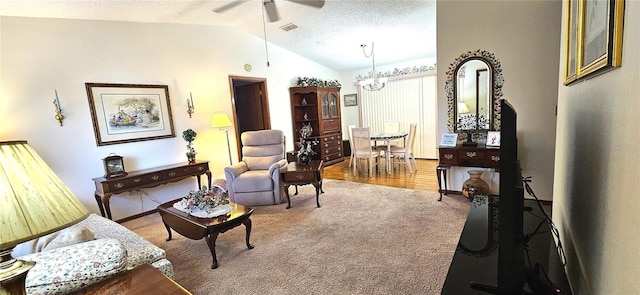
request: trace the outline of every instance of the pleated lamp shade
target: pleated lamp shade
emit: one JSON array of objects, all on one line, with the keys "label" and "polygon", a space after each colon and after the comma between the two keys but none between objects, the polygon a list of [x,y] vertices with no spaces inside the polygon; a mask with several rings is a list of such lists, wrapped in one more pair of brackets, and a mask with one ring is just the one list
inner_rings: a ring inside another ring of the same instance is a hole
[{"label": "pleated lamp shade", "polygon": [[88,212],[86,208],[58,177],[37,153],[26,141],[11,141],[9,142],[0,142],[0,227],[0,252],[10,249],[19,243],[39,237],[59,230],[75,223],[87,216]]}]

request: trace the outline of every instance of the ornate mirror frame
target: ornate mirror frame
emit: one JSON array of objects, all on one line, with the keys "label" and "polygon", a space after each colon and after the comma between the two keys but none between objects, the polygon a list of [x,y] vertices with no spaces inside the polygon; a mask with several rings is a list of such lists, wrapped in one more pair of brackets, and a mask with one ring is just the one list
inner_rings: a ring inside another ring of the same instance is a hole
[{"label": "ornate mirror frame", "polygon": [[[462,54],[451,63],[446,73],[447,77],[445,84],[445,90],[448,102],[448,123],[447,125],[449,132],[455,132],[455,110],[456,110],[454,93],[455,89],[454,83],[455,83],[458,67],[459,66],[470,60],[479,60],[486,63],[492,73],[492,93],[491,93],[493,105],[492,114],[492,122],[493,126],[490,126],[490,130],[500,130],[501,122],[500,105],[500,101],[502,97],[502,87],[504,83],[500,61],[496,58],[494,54],[488,51],[479,49],[475,51],[469,51]],[[461,134],[463,137],[458,139],[466,139],[466,134]]]}]

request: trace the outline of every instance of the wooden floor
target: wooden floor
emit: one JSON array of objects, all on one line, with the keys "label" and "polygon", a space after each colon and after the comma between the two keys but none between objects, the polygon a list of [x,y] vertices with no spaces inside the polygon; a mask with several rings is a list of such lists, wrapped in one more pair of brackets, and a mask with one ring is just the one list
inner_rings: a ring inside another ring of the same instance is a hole
[{"label": "wooden floor", "polygon": [[[374,184],[402,188],[438,192],[438,184],[435,170],[439,160],[433,160],[417,159],[418,170],[411,174],[401,165],[392,171],[394,173],[388,174],[384,170],[379,170],[370,177],[367,176],[366,170],[358,171],[358,174],[354,176],[351,167],[349,167],[349,158],[345,158],[344,162],[325,167],[323,173],[323,178],[327,179],[342,180],[363,183]],[[552,213],[550,201],[541,201],[545,210],[550,217]]]},{"label": "wooden floor", "polygon": [[438,163],[438,160],[431,160],[417,159],[417,163],[418,169],[411,175],[403,165],[398,166],[390,175],[384,171],[384,161],[382,161],[382,169],[380,169],[369,178],[365,170],[358,171],[356,176],[353,175],[351,166],[349,168],[349,158],[345,158],[344,162],[338,163],[324,168],[323,178],[327,179],[342,180],[363,183],[374,184],[402,188],[431,191],[438,192],[438,186],[435,169]]}]

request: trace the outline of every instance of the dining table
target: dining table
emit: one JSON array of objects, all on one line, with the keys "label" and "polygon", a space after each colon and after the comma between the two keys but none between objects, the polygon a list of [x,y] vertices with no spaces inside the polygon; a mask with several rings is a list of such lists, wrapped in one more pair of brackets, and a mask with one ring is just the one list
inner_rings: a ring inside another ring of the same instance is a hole
[{"label": "dining table", "polygon": [[397,132],[395,133],[376,133],[370,134],[371,141],[375,142],[377,145],[377,142],[383,142],[386,147],[384,154],[385,154],[385,161],[386,169],[387,173],[392,173],[392,167],[390,159],[391,157],[391,142],[394,140],[403,139],[408,136],[408,132]]}]

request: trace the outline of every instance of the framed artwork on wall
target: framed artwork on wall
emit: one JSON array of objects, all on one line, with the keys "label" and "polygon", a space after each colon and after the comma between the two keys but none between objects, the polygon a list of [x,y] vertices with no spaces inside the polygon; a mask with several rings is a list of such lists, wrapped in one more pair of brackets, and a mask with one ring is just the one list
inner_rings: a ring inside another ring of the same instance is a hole
[{"label": "framed artwork on wall", "polygon": [[168,85],[109,84],[103,83],[85,83],[93,124],[96,142],[98,146],[150,140],[175,137],[168,90]]},{"label": "framed artwork on wall", "polygon": [[344,95],[344,105],[345,107],[350,106],[357,106],[357,94],[346,94],[348,95]]},{"label": "framed artwork on wall", "polygon": [[621,66],[622,62],[622,44],[624,9],[625,0],[571,0],[566,2],[566,8],[565,55],[565,67],[564,84],[568,85],[579,80],[591,77]]},{"label": "framed artwork on wall", "polygon": [[566,15],[565,47],[565,54],[564,77],[564,84],[567,85],[576,80],[577,76],[577,49],[578,27],[578,14],[579,0],[566,0]]}]

